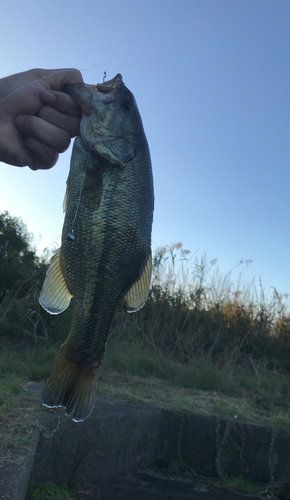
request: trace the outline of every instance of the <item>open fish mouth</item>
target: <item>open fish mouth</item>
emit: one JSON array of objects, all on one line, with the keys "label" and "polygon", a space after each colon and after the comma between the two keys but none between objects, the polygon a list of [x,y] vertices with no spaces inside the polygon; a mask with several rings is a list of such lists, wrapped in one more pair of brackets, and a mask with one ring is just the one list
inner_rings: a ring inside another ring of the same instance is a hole
[{"label": "open fish mouth", "polygon": [[113,91],[120,87],[123,83],[122,75],[118,73],[113,79],[107,81],[96,85],[96,87],[97,91],[98,91],[105,94]]},{"label": "open fish mouth", "polygon": [[118,90],[120,86],[124,85],[122,75],[118,73],[114,78],[105,82],[94,85],[82,83],[76,83],[68,84],[61,90],[71,96],[76,103],[80,106],[82,110],[85,115],[90,116],[94,108],[94,101],[101,101],[105,104],[109,103],[115,100],[116,95]]}]

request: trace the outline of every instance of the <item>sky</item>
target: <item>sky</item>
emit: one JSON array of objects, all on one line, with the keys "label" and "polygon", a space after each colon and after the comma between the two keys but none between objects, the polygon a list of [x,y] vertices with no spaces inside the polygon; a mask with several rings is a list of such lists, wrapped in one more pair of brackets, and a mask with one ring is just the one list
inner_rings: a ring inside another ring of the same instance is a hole
[{"label": "sky", "polygon": [[[152,157],[155,192],[155,207],[152,240],[153,251],[160,246],[179,242],[195,256],[207,254],[208,260],[215,259],[221,273],[227,273],[243,259],[253,261],[244,273],[246,280],[261,279],[266,291],[274,287],[281,293],[290,293],[290,236],[289,225],[290,203],[289,191],[290,181],[290,64],[290,0],[86,0],[10,1],[2,8],[0,37],[1,55],[0,78],[36,67],[51,69],[73,67],[80,69],[86,83],[100,83],[106,70],[108,80],[120,72],[127,86],[135,95],[142,118]],[[72,148],[62,154],[56,166],[51,170],[34,172],[0,163],[0,210],[22,218],[41,249],[59,242],[63,221],[62,204]]]}]

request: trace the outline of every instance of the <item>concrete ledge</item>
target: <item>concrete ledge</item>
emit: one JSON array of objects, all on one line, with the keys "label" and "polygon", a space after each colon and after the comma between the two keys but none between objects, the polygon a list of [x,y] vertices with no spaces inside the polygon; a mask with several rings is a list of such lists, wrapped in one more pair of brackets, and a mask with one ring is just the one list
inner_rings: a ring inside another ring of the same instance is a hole
[{"label": "concrete ledge", "polygon": [[58,483],[64,481],[72,483],[97,484],[102,481],[135,473],[143,469],[153,467],[164,468],[179,464],[188,468],[198,475],[220,478],[235,476],[266,483],[285,482],[290,479],[290,432],[282,429],[275,430],[259,426],[224,420],[213,416],[207,417],[191,413],[166,410],[139,405],[119,402],[111,403],[98,401],[93,413],[88,420],[82,423],[76,423],[69,420],[62,414],[54,414],[48,411],[44,420],[47,432],[41,435],[38,444],[34,470],[36,482],[51,481]]},{"label": "concrete ledge", "polygon": [[33,466],[35,484],[50,481],[55,483],[86,484],[99,488],[103,484],[113,484],[128,476],[133,477],[142,470],[161,470],[168,467],[185,467],[200,476],[215,478],[224,478],[234,476],[270,484],[284,484],[290,479],[290,432],[282,429],[273,429],[221,419],[215,417],[148,407],[141,405],[119,402],[98,401],[90,418],[82,423],[76,423],[68,419],[61,411],[43,410],[41,417],[41,433],[35,431],[33,440],[27,448],[21,463],[3,467],[0,471],[0,498],[4,500],[24,500],[30,475]]},{"label": "concrete ledge", "polygon": [[0,468],[0,500],[24,500],[26,495],[29,481],[35,460],[35,454],[39,436],[39,431],[35,430],[32,440],[22,452],[21,456],[19,458],[19,463],[14,464],[12,463],[4,466]]},{"label": "concrete ledge", "polygon": [[47,431],[41,434],[37,448],[34,471],[36,482],[51,481],[58,483],[64,481],[83,484],[96,484],[100,481],[134,472],[156,460],[156,450],[162,417],[162,410],[123,403],[116,403],[98,402],[90,418],[83,423],[76,423],[70,420],[62,414],[55,415],[47,410],[43,424]]}]

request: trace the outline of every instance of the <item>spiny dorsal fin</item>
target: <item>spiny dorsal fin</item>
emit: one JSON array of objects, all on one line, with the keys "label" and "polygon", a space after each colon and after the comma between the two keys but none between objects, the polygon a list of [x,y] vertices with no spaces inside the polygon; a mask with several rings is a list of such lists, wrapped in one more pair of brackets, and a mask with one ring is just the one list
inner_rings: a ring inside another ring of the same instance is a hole
[{"label": "spiny dorsal fin", "polygon": [[143,270],[138,280],[134,283],[126,294],[123,298],[123,303],[126,308],[128,313],[136,312],[142,308],[146,302],[150,287],[151,277],[152,264],[152,260],[151,249],[147,259]]},{"label": "spiny dorsal fin", "polygon": [[63,203],[63,212],[66,212],[68,201],[70,186],[70,175],[69,173],[66,183],[66,190]]},{"label": "spiny dorsal fin", "polygon": [[58,314],[64,311],[69,305],[72,295],[69,291],[63,273],[61,265],[61,248],[59,248],[51,260],[49,266],[39,299],[40,304],[45,310],[51,314]]}]

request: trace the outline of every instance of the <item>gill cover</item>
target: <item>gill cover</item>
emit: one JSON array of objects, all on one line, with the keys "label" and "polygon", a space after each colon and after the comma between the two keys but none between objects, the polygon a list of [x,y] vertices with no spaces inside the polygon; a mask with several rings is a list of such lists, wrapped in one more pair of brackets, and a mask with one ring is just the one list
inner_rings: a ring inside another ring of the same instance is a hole
[{"label": "gill cover", "polygon": [[70,95],[81,108],[83,113],[80,128],[80,134],[84,143],[87,147],[89,151],[93,151],[99,154],[113,165],[123,166],[130,161],[134,159],[137,153],[130,141],[130,134],[126,128],[126,120],[120,119],[136,105],[133,95],[125,88],[121,74],[117,74],[114,78],[101,84],[91,85],[82,83],[70,84],[66,85],[63,90]]}]

